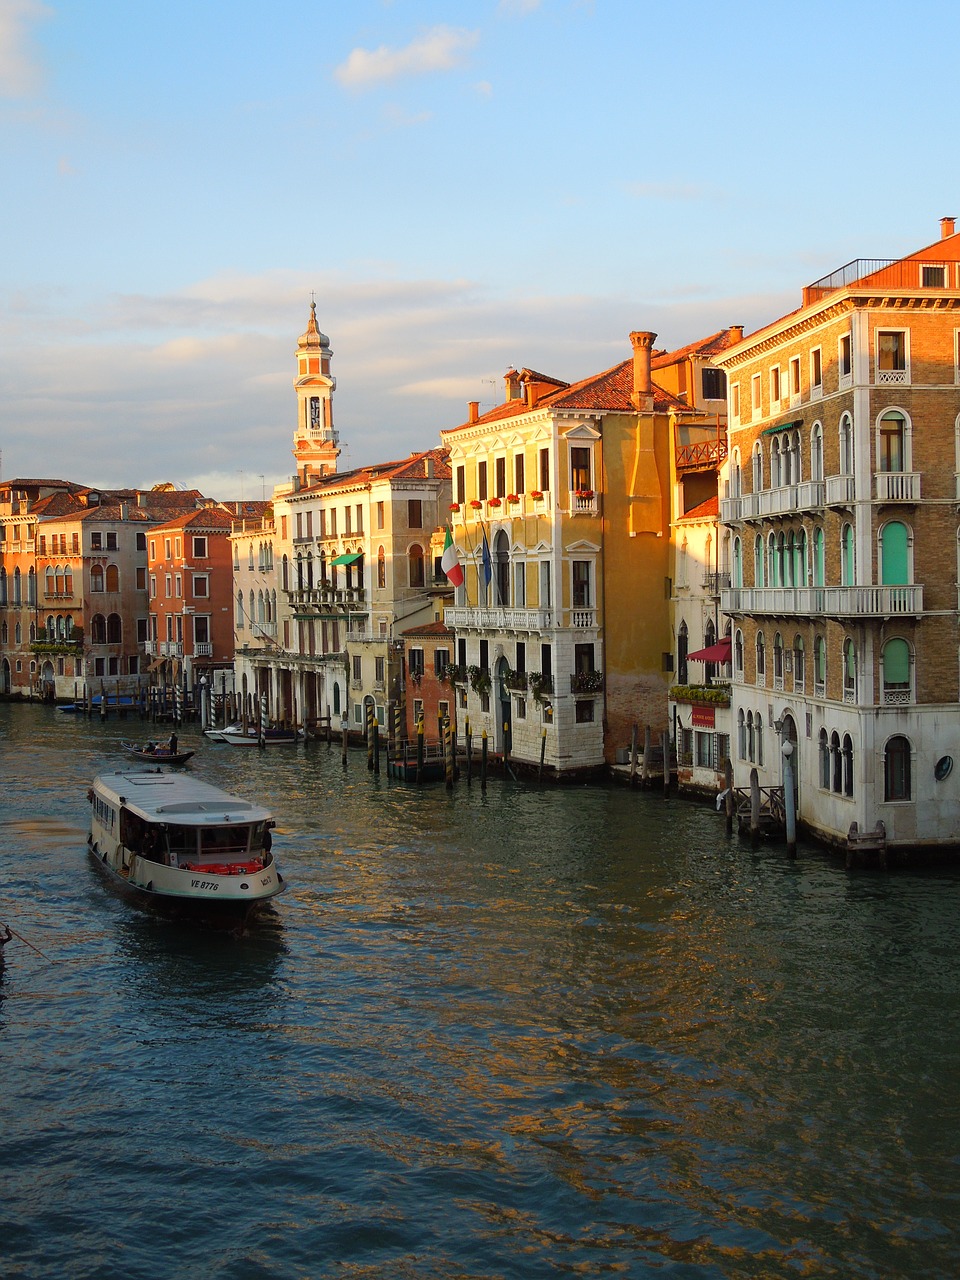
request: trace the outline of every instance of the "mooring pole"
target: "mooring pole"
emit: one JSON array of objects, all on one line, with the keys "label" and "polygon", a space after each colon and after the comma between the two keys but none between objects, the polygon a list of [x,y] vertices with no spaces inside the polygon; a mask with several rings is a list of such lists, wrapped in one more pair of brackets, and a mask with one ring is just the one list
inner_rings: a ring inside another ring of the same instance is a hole
[{"label": "mooring pole", "polygon": [[488,740],[486,728],[482,731],[481,748],[481,790],[486,792],[487,776]]},{"label": "mooring pole", "polygon": [[792,743],[788,740],[782,744],[784,791],[784,799],[787,851],[789,857],[796,858],[797,854],[796,839],[796,825],[793,756],[794,749]]},{"label": "mooring pole", "polygon": [[754,766],[750,772],[750,793],[751,803],[750,834],[752,843],[755,847],[759,841],[760,829],[760,810],[761,802],[758,770]]},{"label": "mooring pole", "polygon": [[472,736],[469,717],[465,718],[465,735],[466,767],[467,781],[468,787],[472,782]]},{"label": "mooring pole", "polygon": [[545,725],[541,730],[541,739],[539,765],[538,777],[538,781],[542,780],[544,766],[547,734]]},{"label": "mooring pole", "polygon": [[725,814],[726,832],[728,836],[732,835],[735,804],[733,785],[733,767],[732,762],[728,756],[725,761]]}]

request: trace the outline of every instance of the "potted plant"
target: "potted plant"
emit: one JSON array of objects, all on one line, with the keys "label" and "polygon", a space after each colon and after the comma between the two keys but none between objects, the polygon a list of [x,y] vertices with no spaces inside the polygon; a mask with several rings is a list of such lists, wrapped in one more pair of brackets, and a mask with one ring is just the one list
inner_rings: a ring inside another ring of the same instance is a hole
[{"label": "potted plant", "polygon": [[459,512],[460,508],[460,504],[458,502],[450,503],[449,510],[452,512]]},{"label": "potted plant", "polygon": [[520,495],[516,493],[512,493],[507,495],[507,499],[508,503],[515,504],[520,502]]},{"label": "potted plant", "polygon": [[476,499],[470,501],[470,506],[475,510],[481,510],[483,505],[482,500]]},{"label": "potted plant", "polygon": [[576,497],[581,499],[588,500],[594,498],[594,489],[582,488],[575,491]]},{"label": "potted plant", "polygon": [[492,508],[499,508],[501,505],[501,499],[498,497],[493,497],[488,500],[488,505]]},{"label": "potted plant", "polygon": [[542,500],[543,496],[543,491],[539,490],[534,490],[530,492],[530,496],[532,500],[537,501]]}]

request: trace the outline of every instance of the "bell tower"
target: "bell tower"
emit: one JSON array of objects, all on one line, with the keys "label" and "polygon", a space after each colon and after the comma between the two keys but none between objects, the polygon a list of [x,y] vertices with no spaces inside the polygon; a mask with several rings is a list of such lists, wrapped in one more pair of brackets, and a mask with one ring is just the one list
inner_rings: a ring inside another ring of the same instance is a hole
[{"label": "bell tower", "polygon": [[294,383],[298,402],[298,416],[293,449],[299,482],[303,486],[336,471],[340,451],[338,436],[333,424],[333,392],[337,383],[330,373],[332,352],[329,345],[329,338],[318,329],[316,318],[316,302],[312,301],[307,329],[298,339],[297,360],[297,375]]}]

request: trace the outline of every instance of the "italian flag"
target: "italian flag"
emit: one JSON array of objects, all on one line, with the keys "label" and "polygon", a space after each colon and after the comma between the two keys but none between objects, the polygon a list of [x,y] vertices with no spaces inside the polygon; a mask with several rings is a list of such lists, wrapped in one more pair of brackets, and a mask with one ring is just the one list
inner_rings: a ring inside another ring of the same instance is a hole
[{"label": "italian flag", "polygon": [[458,559],[450,528],[447,525],[441,562],[441,566],[449,582],[455,587],[461,587],[464,581],[464,573]]}]

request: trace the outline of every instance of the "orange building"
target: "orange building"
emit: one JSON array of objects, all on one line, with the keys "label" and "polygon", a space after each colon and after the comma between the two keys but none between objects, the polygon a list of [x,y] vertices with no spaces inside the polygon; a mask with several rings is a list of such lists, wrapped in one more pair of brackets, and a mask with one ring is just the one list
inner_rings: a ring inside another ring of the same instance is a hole
[{"label": "orange building", "polygon": [[193,686],[201,676],[223,668],[232,668],[234,651],[233,586],[233,555],[230,537],[234,519],[221,507],[209,506],[154,527],[148,535],[148,562],[150,617],[146,647],[157,682]]}]

